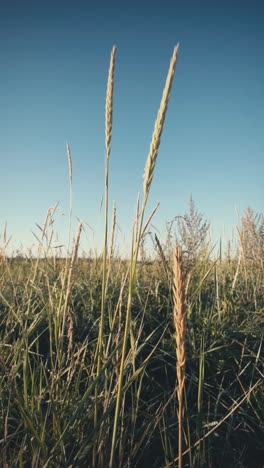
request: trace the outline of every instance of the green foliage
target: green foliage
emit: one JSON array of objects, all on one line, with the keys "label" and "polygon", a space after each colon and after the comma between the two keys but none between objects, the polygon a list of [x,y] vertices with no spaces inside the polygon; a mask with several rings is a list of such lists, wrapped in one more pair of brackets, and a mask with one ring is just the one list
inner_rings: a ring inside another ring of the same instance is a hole
[{"label": "green foliage", "polygon": [[[129,263],[113,258],[105,300],[105,314],[102,365],[98,377],[95,371],[101,300],[101,260],[78,259],[68,302],[73,318],[73,351],[68,353],[68,322],[63,337],[59,336],[61,312],[65,298],[64,290],[65,260],[41,259],[5,259],[0,265],[1,288],[0,299],[0,390],[1,403],[0,436],[2,466],[93,466],[107,466],[110,456],[118,377],[129,283],[125,276]],[[264,456],[263,445],[264,426],[263,349],[264,284],[257,265],[255,271],[252,264],[250,273],[239,267],[239,258],[218,262],[200,255],[193,264],[189,276],[187,300],[187,350],[184,427],[185,449],[190,449],[184,458],[185,466],[227,466],[260,467]],[[132,299],[130,333],[122,387],[122,404],[115,456],[115,466],[173,466],[173,460],[177,458],[177,415],[175,391],[176,360],[170,279],[165,275],[163,265],[156,260],[138,264],[137,280]],[[94,427],[95,387],[97,387],[97,426]],[[222,422],[210,436],[202,438],[230,412],[230,416]],[[249,394],[245,401],[232,413],[233,407]],[[96,463],[92,460],[96,446]]]}]

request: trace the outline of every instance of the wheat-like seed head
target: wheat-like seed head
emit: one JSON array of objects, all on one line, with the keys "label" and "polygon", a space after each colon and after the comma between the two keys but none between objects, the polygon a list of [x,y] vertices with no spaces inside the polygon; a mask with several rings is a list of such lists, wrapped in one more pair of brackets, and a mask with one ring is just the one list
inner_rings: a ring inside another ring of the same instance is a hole
[{"label": "wheat-like seed head", "polygon": [[174,314],[174,321],[176,332],[176,346],[177,368],[178,390],[178,395],[182,394],[185,378],[185,363],[186,359],[185,350],[185,332],[186,328],[185,313],[185,289],[183,271],[183,266],[182,253],[180,247],[176,246],[174,253],[174,260],[173,271],[174,275],[173,286]]},{"label": "wheat-like seed head", "polygon": [[114,72],[115,62],[116,48],[117,47],[113,46],[111,53],[109,69],[108,75],[107,90],[106,95],[105,118],[105,141],[107,157],[109,157],[111,148],[110,146],[111,140],[112,131],[113,109],[113,100],[114,78]]},{"label": "wheat-like seed head", "polygon": [[168,103],[169,97],[174,75],[179,45],[178,43],[174,49],[170,64],[164,89],[157,117],[155,124],[151,142],[148,156],[145,167],[143,188],[144,190],[144,199],[146,199],[148,195],[151,183],[153,177],[156,160],[159,146]]}]

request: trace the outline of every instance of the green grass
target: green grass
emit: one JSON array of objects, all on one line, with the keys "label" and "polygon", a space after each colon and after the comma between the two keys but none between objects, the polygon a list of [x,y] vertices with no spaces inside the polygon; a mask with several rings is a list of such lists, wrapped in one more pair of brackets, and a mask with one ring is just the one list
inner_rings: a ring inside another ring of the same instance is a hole
[{"label": "green grass", "polygon": [[[68,303],[73,319],[73,348],[69,356],[68,347],[67,321],[63,337],[60,313],[64,307],[65,294],[63,290],[66,261],[25,259],[4,259],[0,267],[1,289],[0,297],[1,413],[0,437],[2,466],[92,466],[95,451],[94,466],[107,466],[111,452],[113,425],[125,324],[124,319],[130,284],[125,279],[128,263],[117,259],[113,260],[105,302],[104,341],[100,374],[96,373],[97,344],[101,306],[102,260],[77,259]],[[198,259],[192,269],[187,300],[187,318],[186,348],[187,352],[184,423],[184,450],[189,449],[201,438],[201,442],[184,457],[184,466],[229,466],[260,467],[263,459],[264,411],[263,372],[263,322],[264,310],[263,279],[256,284],[255,275],[260,278],[258,271],[252,272],[246,288],[243,271],[238,276],[235,291],[231,288],[237,261],[217,263]],[[156,259],[144,265],[140,264],[131,309],[131,323],[121,391],[121,408],[115,448],[114,466],[175,466],[173,462],[177,457],[177,404],[175,392],[176,365],[171,286],[166,278],[160,260]],[[98,423],[94,428],[95,394],[96,387]],[[230,413],[228,417],[205,439],[206,433]],[[232,410],[245,397],[243,403],[231,414]],[[210,271],[205,281],[201,282],[206,271]]]}]

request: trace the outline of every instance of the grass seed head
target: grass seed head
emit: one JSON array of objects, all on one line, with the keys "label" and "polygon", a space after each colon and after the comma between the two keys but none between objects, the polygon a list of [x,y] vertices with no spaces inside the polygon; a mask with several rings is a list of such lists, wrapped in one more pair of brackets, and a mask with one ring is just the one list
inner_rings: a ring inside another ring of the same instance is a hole
[{"label": "grass seed head", "polygon": [[112,127],[113,113],[113,101],[114,79],[114,72],[115,62],[116,48],[117,47],[113,46],[111,54],[110,61],[108,76],[107,89],[106,97],[105,118],[105,141],[107,157],[109,157],[111,148],[110,144],[111,144]]},{"label": "grass seed head", "polygon": [[146,163],[145,167],[143,188],[144,190],[144,198],[146,199],[148,195],[154,172],[155,165],[162,132],[167,109],[169,98],[173,80],[176,64],[179,45],[178,43],[174,49],[169,68],[165,85],[157,117],[155,124],[151,142],[149,152]]}]

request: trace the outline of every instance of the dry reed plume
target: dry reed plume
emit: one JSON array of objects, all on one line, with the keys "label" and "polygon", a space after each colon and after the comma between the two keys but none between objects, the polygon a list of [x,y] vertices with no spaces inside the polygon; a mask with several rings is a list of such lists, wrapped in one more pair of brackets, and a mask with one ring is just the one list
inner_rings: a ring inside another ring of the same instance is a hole
[{"label": "dry reed plume", "polygon": [[105,116],[105,141],[107,157],[109,157],[111,148],[110,145],[111,142],[112,128],[113,102],[114,77],[115,58],[116,52],[116,48],[117,47],[113,46],[111,54],[110,61],[108,77],[106,97]]},{"label": "dry reed plume", "polygon": [[174,321],[176,332],[176,338],[177,376],[178,386],[177,390],[178,402],[178,428],[179,432],[178,443],[179,468],[182,468],[182,431],[183,409],[183,396],[185,377],[185,363],[186,359],[185,348],[185,334],[186,330],[185,309],[185,290],[183,270],[183,265],[182,252],[179,246],[176,246],[174,253],[173,276],[173,289],[174,311]]},{"label": "dry reed plume", "polygon": [[179,45],[178,43],[173,52],[167,77],[157,117],[155,124],[151,142],[149,152],[145,166],[144,179],[143,188],[144,186],[144,198],[146,201],[153,176],[155,167],[156,160],[162,132],[169,99],[170,92],[172,85],[176,64]]}]

